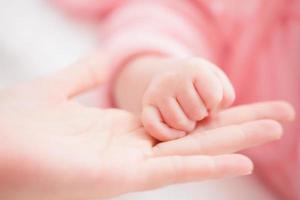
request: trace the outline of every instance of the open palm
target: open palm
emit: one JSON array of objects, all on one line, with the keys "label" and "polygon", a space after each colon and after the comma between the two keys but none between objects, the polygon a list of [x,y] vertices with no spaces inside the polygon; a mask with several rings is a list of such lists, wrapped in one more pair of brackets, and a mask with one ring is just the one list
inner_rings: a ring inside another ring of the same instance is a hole
[{"label": "open palm", "polygon": [[102,109],[83,106],[71,99],[76,95],[104,81],[105,77],[99,63],[95,57],[90,57],[54,75],[35,80],[0,92],[0,199],[62,199],[88,199],[114,196],[120,194],[133,191],[146,190],[176,183],[250,174],[252,170],[252,162],[246,157],[239,154],[231,154],[255,145],[262,144],[281,137],[281,126],[277,121],[293,119],[293,110],[288,104],[280,102],[271,102],[238,107],[230,109],[221,113],[213,118],[199,124],[197,129],[186,137],[177,140],[161,143],[155,140],[146,133],[138,118],[126,111],[115,109]]}]

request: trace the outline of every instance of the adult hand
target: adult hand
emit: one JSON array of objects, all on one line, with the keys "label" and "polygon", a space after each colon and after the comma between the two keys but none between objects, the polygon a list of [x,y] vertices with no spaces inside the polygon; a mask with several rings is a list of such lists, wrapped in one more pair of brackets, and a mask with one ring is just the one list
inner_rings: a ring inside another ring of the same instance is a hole
[{"label": "adult hand", "polygon": [[200,124],[198,129],[185,138],[167,142],[159,143],[146,133],[138,118],[125,111],[114,109],[105,110],[83,106],[73,100],[72,97],[102,83],[106,78],[101,58],[92,56],[56,74],[26,83],[0,92],[0,199],[88,199],[109,197],[129,192],[151,189],[177,183],[243,175],[251,173],[252,169],[252,162],[245,156],[231,153],[256,145],[262,144],[280,138],[282,131],[281,126],[277,121],[293,119],[293,110],[288,104],[280,102],[263,103],[234,108],[224,111],[212,119]]}]

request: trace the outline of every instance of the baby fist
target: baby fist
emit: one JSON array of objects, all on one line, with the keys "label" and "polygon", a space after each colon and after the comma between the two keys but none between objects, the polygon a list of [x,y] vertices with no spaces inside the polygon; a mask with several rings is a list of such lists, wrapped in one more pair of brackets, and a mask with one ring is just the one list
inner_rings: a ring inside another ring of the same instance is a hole
[{"label": "baby fist", "polygon": [[172,59],[157,64],[165,66],[165,70],[154,77],[150,83],[144,95],[143,104],[142,121],[146,129],[152,136],[161,141],[166,141],[179,138],[184,136],[195,128],[196,122],[202,120],[211,113],[227,107],[231,105],[235,98],[235,93],[233,87],[225,73],[216,66],[205,60],[196,58],[182,60]]}]

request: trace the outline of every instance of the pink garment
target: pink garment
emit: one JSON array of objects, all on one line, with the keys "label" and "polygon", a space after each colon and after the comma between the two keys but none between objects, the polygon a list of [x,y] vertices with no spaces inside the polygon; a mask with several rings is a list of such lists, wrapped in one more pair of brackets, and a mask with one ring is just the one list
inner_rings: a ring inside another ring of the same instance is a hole
[{"label": "pink garment", "polygon": [[[172,56],[183,57],[191,55],[205,57],[222,67],[230,77],[237,90],[238,103],[245,103],[264,100],[281,99],[288,100],[295,106],[298,113],[300,112],[300,0],[188,0],[182,1],[166,0],[52,0],[73,15],[88,19],[98,23],[100,28],[101,42],[105,50],[112,59],[115,68],[134,56],[147,52],[166,54]],[[278,142],[251,150],[249,154],[256,160],[257,172],[267,185],[279,194],[282,198],[291,200],[300,198],[300,137],[297,132],[300,128],[300,121],[286,126],[286,135]]]}]

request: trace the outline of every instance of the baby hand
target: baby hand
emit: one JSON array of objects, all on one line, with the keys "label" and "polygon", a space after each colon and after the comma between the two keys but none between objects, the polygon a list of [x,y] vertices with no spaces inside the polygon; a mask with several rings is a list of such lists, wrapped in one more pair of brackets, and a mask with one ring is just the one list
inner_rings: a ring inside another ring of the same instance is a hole
[{"label": "baby hand", "polygon": [[223,71],[209,62],[202,59],[194,59],[182,60],[172,60],[166,63],[166,68],[167,70],[155,76],[150,83],[143,97],[143,102],[142,121],[146,129],[152,136],[161,141],[165,141],[179,138],[184,136],[195,128],[196,122],[201,120],[208,116],[209,114],[231,105],[235,98],[235,93],[231,83]]}]

